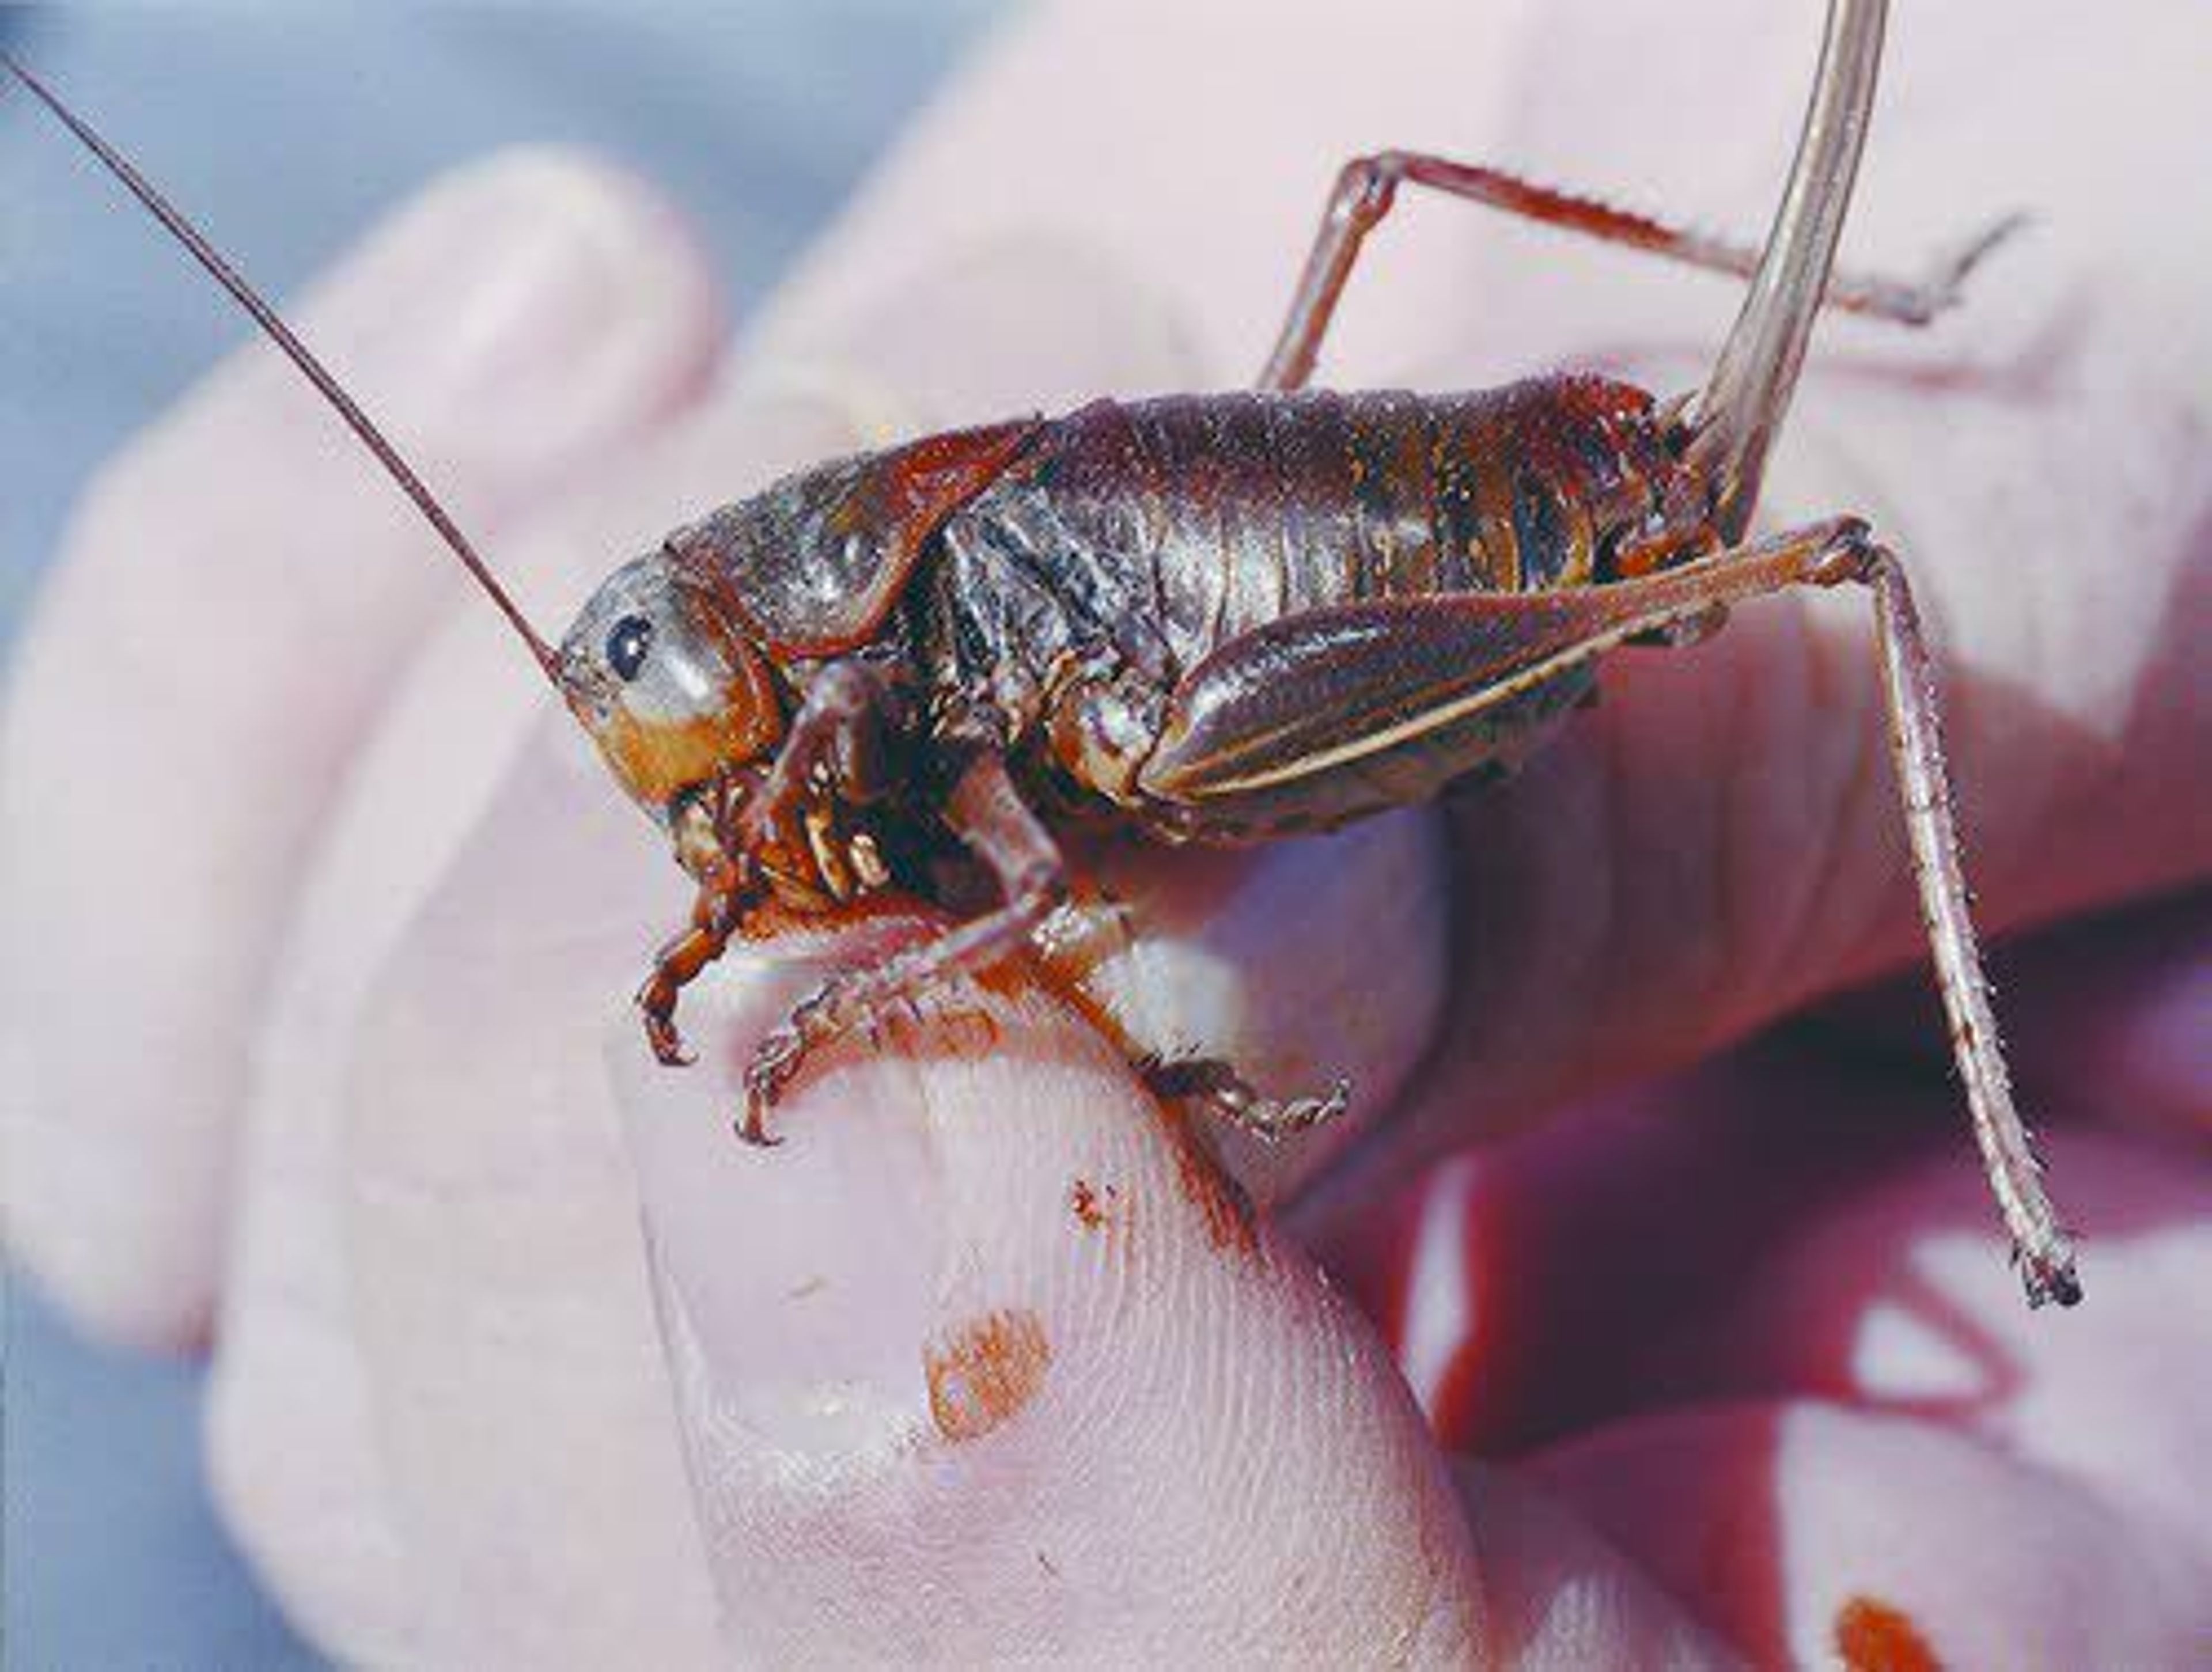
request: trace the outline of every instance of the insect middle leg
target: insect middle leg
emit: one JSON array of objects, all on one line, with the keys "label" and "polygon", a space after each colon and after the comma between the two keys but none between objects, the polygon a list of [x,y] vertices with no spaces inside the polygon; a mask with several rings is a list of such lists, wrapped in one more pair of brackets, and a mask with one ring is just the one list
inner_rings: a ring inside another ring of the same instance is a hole
[{"label": "insect middle leg", "polygon": [[971,759],[954,785],[942,812],[946,825],[992,873],[1001,891],[1000,906],[874,966],[836,975],[795,1007],[785,1023],[761,1042],[746,1074],[746,1109],[738,1126],[739,1135],[756,1143],[772,1142],[766,1126],[768,1111],[800,1070],[808,1054],[894,1004],[919,998],[953,978],[986,970],[1024,947],[1033,932],[1066,896],[1066,864],[1049,833],[1022,799],[998,751],[985,748]]},{"label": "insect middle leg", "polygon": [[1322,1096],[1281,1099],[1271,1098],[1249,1084],[1231,1063],[1216,1057],[1158,1062],[1145,1070],[1146,1082],[1157,1096],[1200,1100],[1237,1126],[1260,1138],[1271,1141],[1294,1136],[1334,1119],[1349,1107],[1350,1082],[1340,1079]]},{"label": "insect middle leg", "polygon": [[[1280,335],[1258,382],[1262,389],[1289,390],[1304,386],[1312,372],[1322,342],[1365,240],[1394,207],[1399,185],[1407,182],[1547,224],[1709,271],[1749,278],[1762,256],[1757,246],[1705,235],[1584,196],[1539,185],[1508,172],[1421,153],[1391,150],[1354,159],[1340,170]],[[1826,305],[1901,324],[1924,325],[1957,301],[1966,275],[2021,222],[2020,216],[2001,219],[1936,262],[1916,282],[1838,270],[1830,277],[1823,298]]]},{"label": "insect middle leg", "polygon": [[1093,895],[1069,899],[1032,936],[1031,950],[1039,967],[1064,996],[1081,1008],[1094,1026],[1111,1041],[1154,1095],[1164,1098],[1199,1102],[1225,1120],[1270,1142],[1297,1134],[1336,1118],[1349,1106],[1351,1083],[1340,1078],[1324,1095],[1280,1098],[1271,1097],[1250,1085],[1232,1062],[1215,1056],[1163,1055],[1158,1037],[1148,1039],[1118,1006],[1086,989],[1086,983],[1105,964],[1130,952],[1135,943],[1128,910],[1110,899]]}]

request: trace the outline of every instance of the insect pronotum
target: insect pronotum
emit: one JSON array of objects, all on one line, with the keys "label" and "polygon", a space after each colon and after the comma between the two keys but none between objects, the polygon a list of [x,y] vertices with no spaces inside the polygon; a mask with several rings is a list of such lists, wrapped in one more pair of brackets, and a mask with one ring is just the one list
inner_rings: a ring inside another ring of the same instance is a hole
[{"label": "insect pronotum", "polygon": [[[690,927],[660,951],[638,1001],[660,1059],[686,1060],[673,1018],[679,992],[766,911],[828,912],[886,887],[931,891],[927,855],[962,852],[996,885],[1000,903],[884,962],[830,978],[763,1041],[748,1072],[740,1135],[768,1143],[768,1112],[821,1043],[959,976],[1115,926],[1072,875],[1053,830],[1063,818],[1118,821],[1168,842],[1237,842],[1323,828],[1416,800],[1522,757],[1588,693],[1601,655],[1623,643],[1702,637],[1733,605],[1791,587],[1857,583],[1872,599],[1892,751],[1929,939],[1974,1129],[2031,1304],[2080,1298],[2072,1256],[2012,1097],[1967,907],[1929,655],[1905,567],[1851,516],[1749,539],[1761,477],[1822,304],[1922,324],[1945,307],[1992,234],[1917,285],[1837,272],[1834,256],[1875,95],[1886,9],[1881,0],[1831,0],[1820,67],[1783,201],[1763,248],[1740,249],[1487,168],[1395,151],[1343,168],[1277,344],[1253,392],[1094,403],[1063,417],[1022,416],[811,467],[677,531],[605,581],[556,648],[540,637],[425,485],[276,313],[131,165],[12,58],[5,63],[235,298],[343,416],[473,575],[698,887]],[[1751,280],[1746,301],[1704,389],[1671,402],[1598,375],[1554,374],[1480,393],[1318,392],[1306,387],[1338,299],[1366,237],[1408,183]],[[1200,1098],[1256,1132],[1279,1134],[1334,1114],[1345,1094],[1278,1102],[1255,1092],[1229,1062],[1139,1062],[1162,1093]]]}]

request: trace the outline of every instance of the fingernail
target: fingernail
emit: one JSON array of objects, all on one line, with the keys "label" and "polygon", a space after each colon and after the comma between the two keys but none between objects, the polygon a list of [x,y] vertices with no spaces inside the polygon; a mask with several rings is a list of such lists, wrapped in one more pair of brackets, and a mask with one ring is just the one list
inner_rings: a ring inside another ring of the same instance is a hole
[{"label": "fingernail", "polygon": [[781,944],[776,958],[732,956],[686,991],[679,1023],[698,1060],[684,1070],[660,1066],[629,1027],[612,1044],[613,1078],[634,1158],[664,1334],[693,1432],[735,1422],[747,1433],[746,1449],[823,1457],[863,1456],[900,1443],[924,1414],[916,1367],[946,1235],[942,1171],[921,1104],[929,1069],[861,1055],[804,1082],[773,1112],[775,1146],[748,1146],[734,1134],[750,1046],[830,970],[823,960],[792,956]]},{"label": "fingernail", "polygon": [[[929,1000],[927,1030],[902,1022],[828,1048],[772,1113],[778,1147],[747,1147],[731,1132],[751,1045],[828,971],[825,961],[793,958],[781,941],[775,958],[731,957],[686,993],[681,1023],[700,1060],[684,1071],[660,1067],[640,1042],[614,1041],[611,1076],[635,1164],[649,1266],[682,1440],[726,1620],[749,1643],[805,1639],[829,1596],[880,1565],[931,1573],[966,1562],[967,1552],[907,1549],[906,1516],[957,1522],[978,1471],[1018,1468],[1051,1447],[1115,1337],[1098,1323],[1123,1291],[1135,1241],[1190,1222],[1127,1074],[1054,1008],[1033,997]],[[872,944],[840,941],[839,963],[872,962],[922,926],[910,922]],[[1127,1222],[1138,1195],[1152,1205],[1135,1232]]]}]

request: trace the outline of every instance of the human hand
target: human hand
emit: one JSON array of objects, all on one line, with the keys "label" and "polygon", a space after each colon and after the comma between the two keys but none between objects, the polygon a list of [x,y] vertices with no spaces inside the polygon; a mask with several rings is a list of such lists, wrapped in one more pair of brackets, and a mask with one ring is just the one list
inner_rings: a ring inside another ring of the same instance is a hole
[{"label": "human hand", "polygon": [[[1241,860],[1103,856],[1161,939],[1169,1006],[1210,1013],[1281,1081],[1345,1067],[1362,1089],[1352,1122],[1306,1152],[1308,1226],[1360,1284],[1453,1439],[1534,1460],[1452,1478],[1368,1331],[1291,1241],[1242,1221],[1115,1064],[1040,997],[1006,1000],[1001,1052],[863,1061],[795,1097],[772,1157],[728,1143],[735,1062],[806,970],[735,961],[686,1013],[708,1061],[686,1076],[653,1069],[616,1003],[684,891],[379,481],[257,355],[119,465],[93,498],[18,664],[5,736],[6,912],[9,962],[9,1234],[63,1297],[112,1334],[219,1342],[212,1448],[231,1514],[295,1614],[348,1659],[686,1663],[716,1653],[716,1607],[761,1657],[1515,1651],[1601,1658],[1824,1651],[1855,1597],[1900,1608],[1948,1658],[2174,1643],[2207,1554],[2204,1517],[2169,1460],[2201,1453],[2202,1347],[2177,1326],[2203,1278],[2202,1070],[2175,1047],[2204,922],[2174,909],[2034,958],[2009,1015],[2045,1117],[2124,1106],[2139,1135],[2063,1134],[2057,1186],[2090,1236],[2090,1308],[2057,1324],[2020,1312],[1940,1071],[1890,1079],[1834,1046],[1741,1055],[1644,1093],[1620,1089],[1917,952],[1857,612],[1826,601],[1752,610],[1695,653],[1617,659],[1604,702],[1506,793]],[[1485,22],[1485,46],[1349,64],[1327,27],[1175,25],[1102,9],[1049,13],[951,99],[717,380],[710,289],[674,226],[623,185],[543,160],[478,177],[343,278],[315,330],[457,501],[544,623],[622,555],[789,465],[936,423],[1240,375],[1258,359],[1334,162],[1393,141],[1501,159],[1630,198],[1760,225],[1809,65],[1809,33],[1723,6],[1651,35],[1595,11]],[[2081,913],[2201,867],[2207,698],[2173,633],[2204,587],[2202,340],[2185,340],[2203,257],[2108,185],[2124,156],[2187,154],[2188,100],[2141,98],[2083,154],[2044,130],[2046,90],[2124,33],[2025,42],[2004,89],[1960,73],[1972,16],[1903,22],[1852,243],[1908,258],[2025,194],[2049,224],[1925,343],[1831,325],[1769,491],[1770,514],[1869,511],[1914,562],[1944,639],[1955,755],[1993,921]],[[1345,383],[1494,381],[1595,347],[1664,389],[1693,383],[1735,295],[1425,204],[1404,210],[1361,278],[1324,376]],[[1612,1104],[1440,1174],[1407,1208],[1389,1189],[1424,1154],[1612,1091]],[[1249,161],[1203,193],[1178,112],[1202,109]],[[1680,113],[1725,46],[1741,105]],[[1437,6],[1380,40],[1465,40],[1469,22]],[[132,760],[125,794],[85,796],[81,761]],[[485,253],[475,289],[454,278],[459,228]],[[1532,64],[1568,78],[1512,119]],[[2142,41],[2142,86],[2191,59]]]}]

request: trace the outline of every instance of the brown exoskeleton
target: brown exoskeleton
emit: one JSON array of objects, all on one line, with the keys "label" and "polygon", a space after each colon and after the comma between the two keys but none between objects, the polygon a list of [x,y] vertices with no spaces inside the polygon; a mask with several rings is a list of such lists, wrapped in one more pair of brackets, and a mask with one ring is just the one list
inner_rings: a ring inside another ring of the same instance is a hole
[{"label": "brown exoskeleton", "polygon": [[[1169,842],[1240,842],[1334,826],[1510,764],[1590,691],[1598,658],[1620,644],[1702,636],[1736,603],[1789,587],[1858,583],[1869,590],[1913,866],[1975,1129],[2032,1304],[2079,1299],[2072,1259],[2011,1097],[1966,903],[1927,650],[1900,563],[1848,516],[1752,541],[1747,537],[1764,469],[1822,301],[1915,324],[1941,311],[1988,239],[1919,286],[1837,275],[1832,262],[1875,88],[1883,0],[1832,0],[1820,67],[1784,198],[1763,251],[1740,251],[1487,169],[1394,152],[1347,166],[1257,392],[1092,404],[1062,418],[1024,417],[816,466],[680,529],[603,583],[557,649],[536,635],[428,492],[318,362],[178,212],[24,70],[8,63],[243,304],[356,429],[507,615],[625,789],[664,829],[699,891],[690,928],[661,952],[639,999],[655,1053],[684,1060],[673,1018],[680,989],[771,909],[813,914],[893,886],[929,893],[933,851],[963,849],[996,884],[998,903],[920,945],[830,980],[759,1046],[738,1131],[767,1142],[767,1111],[823,1043],[1105,909],[1076,892],[1053,824],[1076,817],[1121,821]],[[1306,392],[1319,345],[1362,242],[1407,181],[1710,268],[1750,275],[1750,294],[1705,389],[1672,402],[1595,375],[1552,375],[1488,392],[1435,396]],[[1219,1061],[1152,1066],[1163,1090],[1204,1097],[1257,1130],[1281,1132],[1332,1113],[1342,1097],[1271,1103]]]}]

